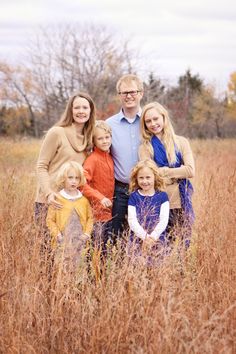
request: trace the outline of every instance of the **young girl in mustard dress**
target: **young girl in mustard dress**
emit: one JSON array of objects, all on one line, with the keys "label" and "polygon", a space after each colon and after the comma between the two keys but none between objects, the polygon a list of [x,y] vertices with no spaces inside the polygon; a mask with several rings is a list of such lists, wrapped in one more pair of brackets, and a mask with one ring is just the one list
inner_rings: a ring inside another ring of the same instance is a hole
[{"label": "young girl in mustard dress", "polygon": [[85,249],[93,228],[93,223],[92,212],[89,201],[82,194],[78,189],[80,187],[85,184],[85,179],[82,166],[77,162],[71,161],[62,165],[57,175],[55,183],[56,187],[59,191],[58,196],[58,202],[63,206],[57,210],[55,207],[49,206],[46,222],[50,232],[52,248],[55,250],[55,257],[56,261],[60,259],[69,267],[76,267],[80,261],[81,255]]}]

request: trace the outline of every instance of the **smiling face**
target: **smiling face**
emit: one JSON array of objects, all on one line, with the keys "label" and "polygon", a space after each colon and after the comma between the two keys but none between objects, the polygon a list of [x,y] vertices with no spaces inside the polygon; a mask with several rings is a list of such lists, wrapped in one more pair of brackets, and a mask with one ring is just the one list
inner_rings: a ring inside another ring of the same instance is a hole
[{"label": "smiling face", "polygon": [[71,195],[76,195],[77,193],[77,188],[79,187],[80,183],[80,178],[77,172],[72,168],[70,169],[69,169],[65,178],[64,184],[64,188],[67,193]]},{"label": "smiling face", "polygon": [[145,125],[148,131],[154,135],[158,136],[156,137],[161,137],[161,136],[163,132],[164,124],[164,120],[163,115],[158,112],[155,108],[150,108],[146,113],[144,119]]},{"label": "smiling face", "polygon": [[121,83],[119,89],[119,94],[121,102],[121,104],[124,110],[129,110],[134,109],[138,110],[140,106],[140,102],[143,96],[143,92],[139,89],[137,83],[133,80],[128,83],[124,82]]},{"label": "smiling face", "polygon": [[103,129],[96,127],[95,130],[94,139],[94,143],[96,147],[105,152],[109,151],[111,145],[112,137],[111,139],[111,134]]},{"label": "smiling face", "polygon": [[155,187],[154,189],[155,181],[155,177],[153,172],[151,168],[147,167],[144,167],[140,169],[137,174],[137,183],[141,190],[144,195],[153,195],[155,192]]},{"label": "smiling face", "polygon": [[74,122],[78,125],[84,126],[85,123],[89,120],[91,112],[90,104],[88,100],[82,97],[76,97],[73,102],[72,109],[72,114]]}]

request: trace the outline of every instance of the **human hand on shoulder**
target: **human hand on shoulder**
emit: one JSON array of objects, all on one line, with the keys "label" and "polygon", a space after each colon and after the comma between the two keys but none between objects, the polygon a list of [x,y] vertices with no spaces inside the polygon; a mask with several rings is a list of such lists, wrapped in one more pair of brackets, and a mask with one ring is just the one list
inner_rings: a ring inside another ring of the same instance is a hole
[{"label": "human hand on shoulder", "polygon": [[111,208],[112,207],[112,203],[109,198],[104,197],[101,201],[101,204],[106,208]]},{"label": "human hand on shoulder", "polygon": [[47,200],[48,204],[52,206],[53,208],[57,209],[61,209],[63,207],[61,203],[57,201],[58,195],[57,193],[53,192],[49,194],[47,198]]}]

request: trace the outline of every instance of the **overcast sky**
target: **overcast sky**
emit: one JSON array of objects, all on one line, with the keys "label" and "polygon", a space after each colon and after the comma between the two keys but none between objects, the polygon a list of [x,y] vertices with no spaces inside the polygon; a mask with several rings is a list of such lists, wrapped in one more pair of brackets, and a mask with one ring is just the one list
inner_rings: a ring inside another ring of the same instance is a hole
[{"label": "overcast sky", "polygon": [[157,75],[171,84],[190,67],[193,74],[199,74],[205,82],[214,84],[219,92],[225,90],[231,73],[236,70],[236,0],[200,0],[196,1],[186,0],[68,0],[0,0],[0,60],[6,60],[12,63],[22,60],[28,38],[35,33],[39,25],[66,23],[87,23],[104,24],[121,33],[123,37],[131,38],[137,47],[142,47],[143,59],[141,77],[152,69]]}]

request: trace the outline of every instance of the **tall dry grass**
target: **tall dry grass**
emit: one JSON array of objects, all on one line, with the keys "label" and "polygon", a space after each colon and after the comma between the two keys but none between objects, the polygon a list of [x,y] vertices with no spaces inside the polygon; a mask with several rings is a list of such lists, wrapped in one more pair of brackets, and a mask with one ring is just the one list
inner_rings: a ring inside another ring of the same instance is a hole
[{"label": "tall dry grass", "polygon": [[196,162],[196,168],[194,204],[196,216],[192,245],[185,258],[181,261],[176,251],[157,268],[150,269],[130,265],[126,257],[121,257],[119,250],[112,251],[107,262],[107,267],[99,278],[100,267],[99,258],[95,255],[89,265],[85,262],[77,276],[76,281],[68,274],[52,272],[49,280],[47,265],[40,256],[40,236],[33,222],[33,208],[35,185],[34,168],[40,142],[26,140],[15,142],[8,140],[1,140],[0,145],[1,215],[0,262],[0,352],[5,353],[171,353],[236,353],[236,295],[235,291],[236,271],[235,223],[236,147],[235,140],[217,141],[192,141]]}]

